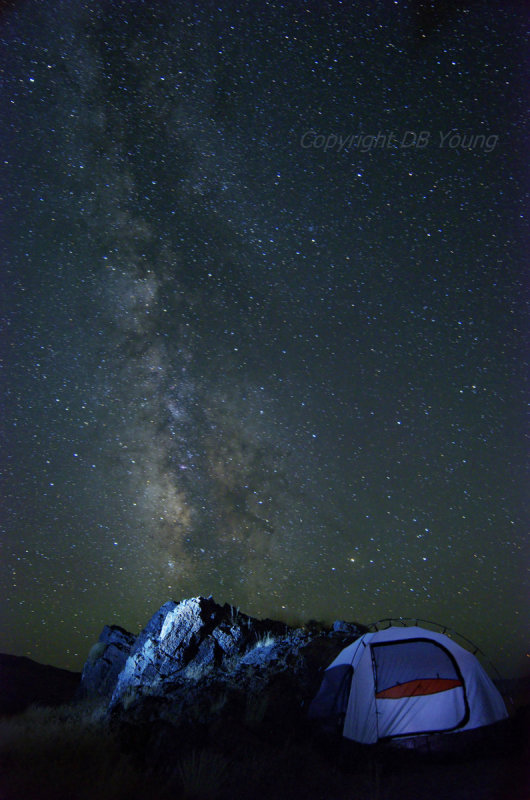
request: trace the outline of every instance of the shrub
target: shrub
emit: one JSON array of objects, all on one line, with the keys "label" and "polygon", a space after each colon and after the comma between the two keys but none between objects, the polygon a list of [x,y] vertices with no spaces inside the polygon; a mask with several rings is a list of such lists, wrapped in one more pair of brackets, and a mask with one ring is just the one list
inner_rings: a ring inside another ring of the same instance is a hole
[{"label": "shrub", "polygon": [[258,638],[254,646],[255,649],[260,648],[269,648],[273,646],[276,642],[276,638],[271,632],[267,632]]}]

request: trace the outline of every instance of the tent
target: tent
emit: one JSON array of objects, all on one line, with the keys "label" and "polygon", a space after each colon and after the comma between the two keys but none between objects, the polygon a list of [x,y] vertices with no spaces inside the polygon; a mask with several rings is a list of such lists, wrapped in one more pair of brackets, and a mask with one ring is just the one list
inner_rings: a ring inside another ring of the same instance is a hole
[{"label": "tent", "polygon": [[309,717],[333,726],[342,725],[342,736],[360,743],[374,743],[379,740],[413,736],[421,734],[459,732],[491,724],[508,716],[502,697],[475,656],[445,635],[416,626],[391,628],[367,633],[345,648],[327,668],[319,691],[310,706]]}]

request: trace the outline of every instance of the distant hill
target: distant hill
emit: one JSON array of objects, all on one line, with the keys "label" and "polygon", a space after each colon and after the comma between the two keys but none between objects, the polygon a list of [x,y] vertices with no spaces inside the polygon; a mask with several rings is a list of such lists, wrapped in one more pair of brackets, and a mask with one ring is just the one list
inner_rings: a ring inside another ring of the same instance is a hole
[{"label": "distant hill", "polygon": [[41,664],[26,657],[22,657],[0,653],[0,715],[10,715],[19,713],[32,704],[45,705],[59,705],[72,700],[80,682],[81,673]]}]

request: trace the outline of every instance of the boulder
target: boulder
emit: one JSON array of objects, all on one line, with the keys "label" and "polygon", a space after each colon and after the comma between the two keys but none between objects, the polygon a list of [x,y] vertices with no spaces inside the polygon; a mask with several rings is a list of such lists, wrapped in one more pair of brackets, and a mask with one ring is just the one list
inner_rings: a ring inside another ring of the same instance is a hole
[{"label": "boulder", "polygon": [[369,630],[366,627],[357,623],[340,620],[336,620],[333,624],[332,629],[333,633],[338,633],[347,635],[356,638]]},{"label": "boulder", "polygon": [[137,693],[156,693],[159,687],[176,679],[197,678],[207,669],[219,665],[223,658],[233,653],[243,638],[241,630],[237,625],[230,625],[230,607],[217,605],[212,598],[196,597],[177,602],[169,601],[156,612],[136,640],[117,680],[110,704],[111,709],[121,702],[129,704]]},{"label": "boulder", "polygon": [[81,681],[78,695],[82,697],[101,697],[110,699],[115,687],[118,677],[124,666],[136,638],[133,634],[118,626],[113,625],[104,627],[97,642],[91,649],[81,675]]}]

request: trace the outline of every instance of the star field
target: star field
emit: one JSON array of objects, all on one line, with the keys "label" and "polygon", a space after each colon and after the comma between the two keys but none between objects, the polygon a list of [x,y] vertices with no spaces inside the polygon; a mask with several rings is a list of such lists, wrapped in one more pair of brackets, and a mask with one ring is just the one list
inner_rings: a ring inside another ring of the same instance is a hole
[{"label": "star field", "polygon": [[515,5],[492,10],[470,5],[432,19],[394,2],[352,9],[338,3],[65,2],[21,4],[1,17],[2,377],[2,620],[0,650],[78,669],[105,622],[137,630],[164,601],[203,593],[239,605],[249,613],[293,620],[349,618],[367,623],[387,616],[414,616],[441,621],[473,639],[510,675],[527,668],[528,564],[525,421],[527,390],[524,242],[528,241],[525,203],[524,52],[520,13]]}]

